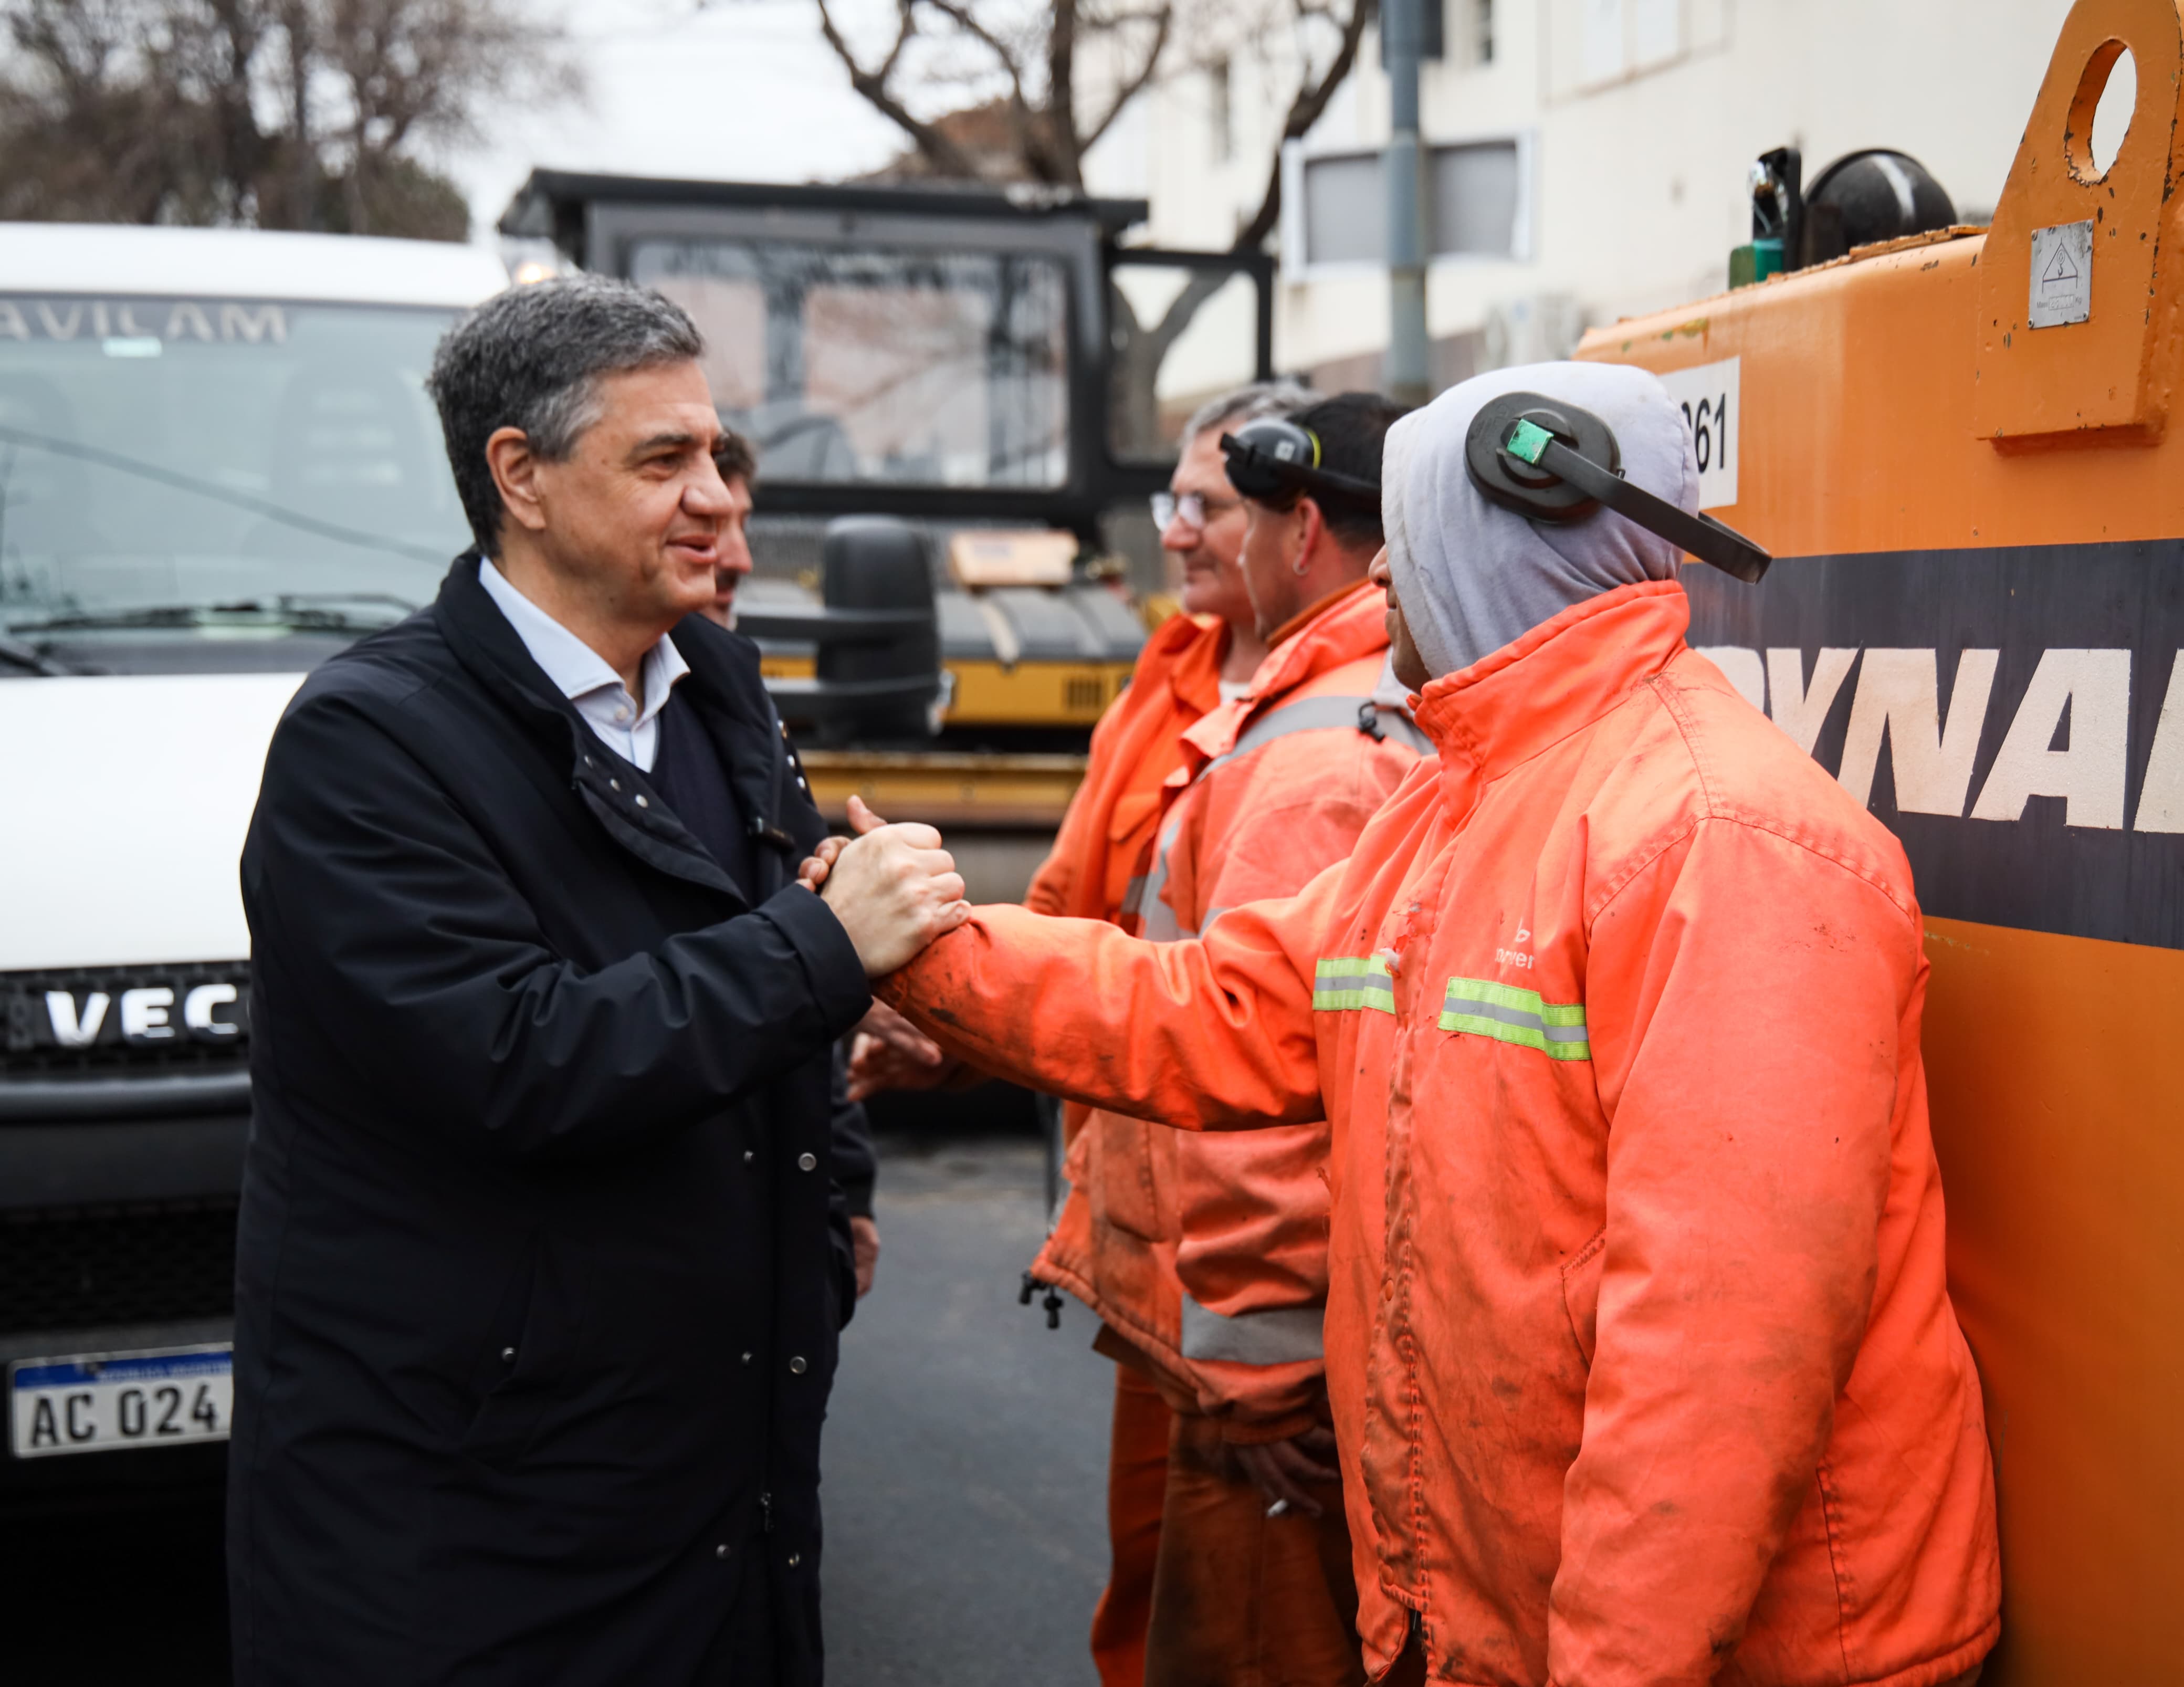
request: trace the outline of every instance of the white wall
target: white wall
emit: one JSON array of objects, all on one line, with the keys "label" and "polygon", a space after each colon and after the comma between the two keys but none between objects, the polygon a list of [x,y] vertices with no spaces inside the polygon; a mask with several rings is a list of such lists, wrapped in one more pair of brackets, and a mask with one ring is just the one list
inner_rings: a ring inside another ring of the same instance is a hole
[{"label": "white wall", "polygon": [[[1518,259],[1441,259],[1429,276],[1429,329],[1436,341],[1484,331],[1485,362],[1551,352],[1577,327],[1720,292],[1730,248],[1749,237],[1747,168],[1757,153],[1785,142],[1802,148],[1808,178],[1840,153],[1877,144],[1901,148],[1922,160],[1960,207],[1983,220],[1998,194],[2070,0],[1495,0],[1496,49],[1491,64],[1474,63],[1474,0],[1446,0],[1446,59],[1426,66],[1422,103],[1428,144],[1508,134],[1526,137],[1530,165],[1529,253]],[[1152,237],[1162,244],[1220,247],[1257,202],[1275,131],[1296,73],[1285,40],[1240,43],[1232,62],[1234,146],[1228,161],[1215,158],[1208,79],[1196,71],[1173,75],[1151,96],[1145,120],[1144,189],[1153,201]],[[1277,359],[1288,369],[1376,353],[1386,339],[1385,276],[1373,267],[1301,269],[1285,265],[1277,315]],[[1303,147],[1308,155],[1379,145],[1387,135],[1386,86],[1376,42],[1368,42],[1351,83]],[[1652,50],[1660,62],[1602,80],[1602,28],[1621,18],[1626,42]]]}]

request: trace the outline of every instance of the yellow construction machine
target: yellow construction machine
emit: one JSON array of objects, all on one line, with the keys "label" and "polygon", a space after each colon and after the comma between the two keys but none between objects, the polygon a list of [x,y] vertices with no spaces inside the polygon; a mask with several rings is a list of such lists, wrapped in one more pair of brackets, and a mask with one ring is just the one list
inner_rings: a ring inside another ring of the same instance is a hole
[{"label": "yellow construction machine", "polygon": [[[1757,588],[1692,570],[1693,643],[1898,833],[1916,871],[1931,972],[1924,1042],[1947,1194],[1953,1298],[1981,1371],[1997,1472],[2005,1592],[2003,1638],[1984,1687],[2184,1682],[2184,25],[2176,0],[2079,0],[2068,16],[1990,228],[1943,228],[1798,267],[1812,242],[1782,239],[1794,192],[1774,154],[1753,177],[1770,204],[1736,270],[1758,285],[1588,335],[1580,355],[1640,364],[1663,375],[1705,430],[1702,499],[1778,558]],[[2113,68],[2129,51],[2137,103],[2112,163],[2094,157],[2092,120]]]}]

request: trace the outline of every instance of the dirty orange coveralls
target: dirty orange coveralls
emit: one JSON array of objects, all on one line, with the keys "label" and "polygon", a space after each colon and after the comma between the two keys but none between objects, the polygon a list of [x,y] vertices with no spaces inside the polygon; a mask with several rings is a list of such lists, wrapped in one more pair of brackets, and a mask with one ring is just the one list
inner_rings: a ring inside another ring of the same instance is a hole
[{"label": "dirty orange coveralls", "polygon": [[[1327,1127],[1320,1122],[1217,1138],[1193,1137],[1110,1111],[1076,1119],[1067,1169],[1071,1194],[1033,1275],[1069,1289],[1102,1319],[1101,1350],[1120,1361],[1109,1495],[1115,1571],[1093,1629],[1095,1655],[1107,1687],[1149,1679],[1338,1683],[1354,1669],[1346,1539],[1332,1494],[1324,1526],[1301,1516],[1270,1526],[1258,1493],[1232,1467],[1223,1444],[1284,1439],[1311,1428],[1325,1412],[1321,1328],[1326,1293]],[[1212,923],[1228,905],[1294,893],[1323,867],[1346,857],[1367,821],[1413,766],[1423,744],[1387,672],[1383,599],[1362,583],[1323,599],[1279,633],[1245,697],[1220,705],[1181,733],[1182,762],[1165,777],[1156,839],[1119,918],[1127,928],[1168,939]]]},{"label": "dirty orange coveralls", "polygon": [[1976,1376],[1946,1292],[1943,1210],[1918,1041],[1926,972],[1909,870],[1894,838],[1682,641],[1689,610],[1679,584],[1649,581],[1578,604],[1424,693],[1418,719],[1439,748],[1368,826],[1354,855],[1290,900],[1231,910],[1200,940],[1146,945],[1115,929],[987,907],[889,983],[886,994],[961,1055],[1090,1102],[1214,1127],[1329,1115],[1334,1172],[1327,1355],[1370,1667],[1389,1668],[1415,1622],[1430,1679],[1479,1684],[1942,1684],[1974,1668],[1997,1636],[1998,1573],[1992,1477]]},{"label": "dirty orange coveralls", "polygon": [[[1153,632],[1134,668],[1132,681],[1094,728],[1085,777],[1072,799],[1052,848],[1029,888],[1024,905],[1040,914],[1118,921],[1138,897],[1160,819],[1167,777],[1185,765],[1181,734],[1221,704],[1219,676],[1229,636],[1224,625],[1178,614]],[[1170,1434],[1169,1412],[1156,1388],[1127,1366],[1118,1366],[1109,1474],[1110,1580],[1095,1615],[1091,1643],[1104,1687],[1136,1687],[1142,1679]],[[1067,1102],[1062,1120],[1072,1193],[1061,1222],[1083,1208],[1092,1185],[1084,1161],[1106,1116]]]}]

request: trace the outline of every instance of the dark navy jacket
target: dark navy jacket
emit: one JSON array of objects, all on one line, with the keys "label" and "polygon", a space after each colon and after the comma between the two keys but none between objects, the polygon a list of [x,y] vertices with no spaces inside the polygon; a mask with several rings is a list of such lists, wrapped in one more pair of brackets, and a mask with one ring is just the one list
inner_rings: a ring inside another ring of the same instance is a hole
[{"label": "dark navy jacket", "polygon": [[741,1683],[754,1622],[770,1629],[783,1684],[819,1682],[819,1429],[854,1288],[834,1143],[843,1109],[833,1044],[868,1008],[863,970],[839,922],[792,876],[822,831],[746,640],[694,616],[672,633],[692,671],[676,691],[711,733],[751,830],[758,883],[734,884],[636,770],[599,744],[478,584],[475,555],[458,560],[433,607],[333,658],[307,679],[274,736],[242,869],[254,948],[254,1118],[240,1229],[229,1556],[239,1684]]}]

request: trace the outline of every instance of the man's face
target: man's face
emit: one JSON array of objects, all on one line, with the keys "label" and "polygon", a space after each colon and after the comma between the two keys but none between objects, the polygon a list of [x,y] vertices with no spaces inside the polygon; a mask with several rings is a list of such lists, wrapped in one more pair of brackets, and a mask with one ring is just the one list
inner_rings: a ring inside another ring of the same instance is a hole
[{"label": "man's face", "polygon": [[716,567],[714,597],[705,612],[722,626],[733,628],[735,623],[735,596],[738,585],[752,571],[753,560],[749,544],[748,521],[754,503],[749,482],[743,476],[733,476],[725,482],[731,511],[722,532],[720,559]]},{"label": "man's face", "polygon": [[1393,582],[1387,549],[1384,544],[1375,556],[1368,572],[1370,582],[1385,593],[1386,603],[1384,622],[1390,641],[1391,668],[1397,681],[1413,693],[1422,691],[1432,678],[1407,627]]},{"label": "man's face", "polygon": [[1306,608],[1295,564],[1302,553],[1307,525],[1306,499],[1286,513],[1248,499],[1243,504],[1245,528],[1240,554],[1240,571],[1255,614],[1257,635],[1264,641]]},{"label": "man's face", "polygon": [[604,375],[596,384],[600,412],[564,462],[538,461],[533,482],[543,526],[537,537],[560,573],[589,594],[602,611],[621,621],[668,626],[715,603],[727,547],[724,542],[735,506],[711,455],[721,429],[705,378],[695,361]]},{"label": "man's face", "polygon": [[1217,443],[1223,425],[1216,424],[1194,437],[1171,477],[1170,488],[1178,498],[1195,493],[1204,504],[1206,514],[1202,525],[1186,521],[1180,513],[1161,534],[1162,543],[1179,561],[1184,575],[1180,600],[1185,612],[1217,616],[1240,628],[1252,628],[1256,619],[1239,565],[1245,525],[1242,504],[1229,485]]}]

